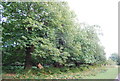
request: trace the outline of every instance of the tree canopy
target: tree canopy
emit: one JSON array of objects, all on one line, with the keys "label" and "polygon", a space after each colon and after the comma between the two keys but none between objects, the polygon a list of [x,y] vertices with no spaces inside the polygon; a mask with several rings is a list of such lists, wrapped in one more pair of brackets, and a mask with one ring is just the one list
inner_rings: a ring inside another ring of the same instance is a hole
[{"label": "tree canopy", "polygon": [[117,63],[115,64],[120,64],[120,55],[119,55],[116,53],[112,53],[110,57],[108,58],[111,60],[115,62]]},{"label": "tree canopy", "polygon": [[84,25],[84,27],[80,27],[82,26],[76,22],[76,16],[74,12],[70,10],[70,9],[67,2],[4,2],[1,4],[3,7],[3,17],[4,17],[8,18],[6,22],[2,22],[3,35],[2,36],[3,46],[2,44],[3,52],[3,63],[4,65],[8,65],[13,64],[17,62],[21,63],[25,65],[25,68],[31,68],[33,63],[40,63],[44,65],[52,65],[56,67],[67,66],[78,66],[85,63],[91,64],[95,64],[104,62],[106,60],[105,55],[104,48],[101,44],[98,35],[98,26],[94,25],[92,26],[88,25]]}]

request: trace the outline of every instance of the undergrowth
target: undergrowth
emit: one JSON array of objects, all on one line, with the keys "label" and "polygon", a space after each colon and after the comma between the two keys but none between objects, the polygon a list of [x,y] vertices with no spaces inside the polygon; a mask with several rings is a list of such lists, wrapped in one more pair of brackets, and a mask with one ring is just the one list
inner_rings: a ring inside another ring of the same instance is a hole
[{"label": "undergrowth", "polygon": [[[7,79],[11,78],[18,79],[79,79],[85,76],[93,75],[93,77],[96,73],[100,72],[104,72],[106,71],[105,67],[95,66],[82,65],[78,67],[70,67],[72,68],[66,67],[59,68],[51,67],[46,67],[42,69],[37,69],[39,68],[33,67],[33,68],[29,70],[25,70],[24,68],[19,66],[18,68],[18,66],[14,67],[10,66],[12,67],[3,67],[3,78]],[[14,74],[14,76],[10,76],[13,74]],[[9,74],[9,76],[5,75],[8,74]]]}]

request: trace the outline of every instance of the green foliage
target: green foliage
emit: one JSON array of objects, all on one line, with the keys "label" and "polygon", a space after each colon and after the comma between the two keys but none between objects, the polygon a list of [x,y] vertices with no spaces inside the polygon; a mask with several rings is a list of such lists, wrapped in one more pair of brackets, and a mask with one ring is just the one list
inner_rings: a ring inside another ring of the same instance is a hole
[{"label": "green foliage", "polygon": [[115,65],[118,64],[114,61],[110,59],[106,61],[108,65]]},{"label": "green foliage", "polygon": [[[15,67],[12,66],[11,68],[14,68],[14,70],[9,70],[10,73],[14,73],[14,76],[12,76],[12,74],[8,76],[7,75],[8,71],[6,74],[4,70],[3,75],[3,79],[14,79],[12,78],[17,79],[27,79],[25,78],[30,79],[80,79],[84,78],[88,76],[89,76],[93,75],[92,76],[96,74],[105,72],[106,70],[106,68],[105,67],[93,66],[88,66],[84,65],[79,67],[74,68],[70,68],[66,67],[58,68],[53,67],[41,69],[35,68],[34,68],[27,70],[22,68],[24,67],[16,67],[16,70]],[[2,68],[7,69],[8,69],[10,68],[4,67]]]},{"label": "green foliage", "polygon": [[108,58],[114,62],[116,62],[116,64],[119,64],[119,55],[116,53],[112,53],[114,54],[110,54],[112,55]]},{"label": "green foliage", "polygon": [[[4,1],[2,4],[4,8],[4,12],[2,16],[7,17],[7,21],[2,23],[3,33],[3,40],[2,38],[3,44],[3,64],[10,64],[18,62],[24,64],[25,60],[25,55],[26,47],[28,47],[32,45],[34,46],[34,50],[32,53],[32,60],[30,60],[34,63],[40,63],[43,65],[47,64],[50,65],[54,65],[59,64],[56,66],[78,66],[81,64],[87,63],[91,64],[104,62],[106,61],[105,56],[104,48],[103,47],[100,43],[98,36],[98,32],[97,32],[99,28],[98,26],[90,26],[86,24],[85,24],[83,28],[82,28],[81,24],[79,24],[75,21],[76,17],[74,13],[70,10],[68,4],[65,2],[23,2],[8,2],[4,3]],[[65,69],[61,71],[67,71],[67,69],[63,68]]]}]

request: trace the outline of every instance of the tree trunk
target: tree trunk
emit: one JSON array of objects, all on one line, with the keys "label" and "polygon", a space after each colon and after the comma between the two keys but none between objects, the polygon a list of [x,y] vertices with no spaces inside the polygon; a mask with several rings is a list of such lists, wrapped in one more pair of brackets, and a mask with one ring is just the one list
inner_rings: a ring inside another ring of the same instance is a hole
[{"label": "tree trunk", "polygon": [[64,66],[64,65],[57,62],[53,63],[53,66],[57,68],[60,68]]},{"label": "tree trunk", "polygon": [[[26,47],[27,45],[26,50],[25,62],[24,69],[31,69],[32,67],[32,60],[31,53],[32,53],[34,49],[34,45],[27,44]],[[32,27],[28,27],[28,34],[30,34],[31,36],[32,32]]]},{"label": "tree trunk", "polygon": [[25,62],[24,69],[31,69],[32,67],[32,60],[31,53],[33,52],[34,48],[33,44],[32,46],[26,47],[26,51]]}]

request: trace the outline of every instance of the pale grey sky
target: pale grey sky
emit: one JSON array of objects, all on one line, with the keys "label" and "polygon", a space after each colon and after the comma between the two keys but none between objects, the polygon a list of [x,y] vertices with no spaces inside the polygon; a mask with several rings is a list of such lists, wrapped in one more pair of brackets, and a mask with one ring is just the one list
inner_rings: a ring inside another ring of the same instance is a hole
[{"label": "pale grey sky", "polygon": [[90,25],[96,25],[96,24],[100,26],[101,26],[103,34],[103,37],[100,38],[102,43],[105,48],[106,56],[109,57],[111,53],[116,52],[118,53],[118,1],[120,0],[67,0],[72,10],[74,10],[77,15],[80,22],[81,23],[88,23]]}]

